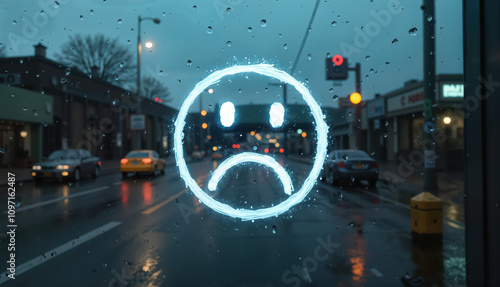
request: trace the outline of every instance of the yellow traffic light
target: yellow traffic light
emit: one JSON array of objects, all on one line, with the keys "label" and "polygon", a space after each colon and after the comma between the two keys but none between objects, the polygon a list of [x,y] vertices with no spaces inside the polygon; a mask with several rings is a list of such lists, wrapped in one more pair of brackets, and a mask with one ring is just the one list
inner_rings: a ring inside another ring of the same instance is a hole
[{"label": "yellow traffic light", "polygon": [[206,110],[202,110],[201,113],[202,116],[206,116],[207,115],[207,111]]},{"label": "yellow traffic light", "polygon": [[306,132],[302,132],[301,136],[305,138],[307,135],[307,133]]},{"label": "yellow traffic light", "polygon": [[250,134],[251,136],[255,136],[256,132],[255,134],[255,131],[251,131]]},{"label": "yellow traffic light", "polygon": [[355,92],[350,95],[350,100],[352,104],[359,104],[361,102],[362,98],[362,97],[359,93]]},{"label": "yellow traffic light", "polygon": [[207,129],[208,126],[207,123],[203,123],[202,126],[203,129]]}]

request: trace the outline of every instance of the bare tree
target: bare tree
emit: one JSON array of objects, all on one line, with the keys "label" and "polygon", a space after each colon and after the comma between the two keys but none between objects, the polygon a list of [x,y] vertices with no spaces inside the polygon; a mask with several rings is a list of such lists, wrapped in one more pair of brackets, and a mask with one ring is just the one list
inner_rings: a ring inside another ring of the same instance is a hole
[{"label": "bare tree", "polygon": [[[57,56],[60,61],[66,65],[76,68],[87,74],[107,82],[119,85],[130,84],[133,80],[136,67],[133,55],[126,46],[120,44],[118,38],[111,38],[102,34],[90,35],[83,36],[79,34],[75,36],[70,36],[70,38],[62,47],[61,53]],[[93,66],[97,75],[92,75]]]},{"label": "bare tree", "polygon": [[6,57],[7,56],[6,49],[4,45],[0,44],[0,58]]},{"label": "bare tree", "polygon": [[157,97],[163,101],[167,102],[171,100],[170,95],[168,89],[162,82],[155,78],[150,76],[147,76],[142,78],[141,89],[141,96],[142,96],[149,99],[153,99]]}]

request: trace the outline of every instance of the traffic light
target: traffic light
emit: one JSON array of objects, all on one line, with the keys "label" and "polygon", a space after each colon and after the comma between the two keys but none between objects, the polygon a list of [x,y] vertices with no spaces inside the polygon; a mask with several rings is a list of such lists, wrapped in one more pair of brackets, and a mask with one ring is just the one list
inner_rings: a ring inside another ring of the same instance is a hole
[{"label": "traffic light", "polygon": [[362,100],[362,96],[359,93],[355,92],[350,95],[350,99],[349,97],[351,103],[357,105],[355,104],[359,104]]},{"label": "traffic light", "polygon": [[340,55],[334,55],[336,56],[326,58],[326,76],[327,80],[344,80],[348,78],[348,62],[347,58],[344,58]]}]

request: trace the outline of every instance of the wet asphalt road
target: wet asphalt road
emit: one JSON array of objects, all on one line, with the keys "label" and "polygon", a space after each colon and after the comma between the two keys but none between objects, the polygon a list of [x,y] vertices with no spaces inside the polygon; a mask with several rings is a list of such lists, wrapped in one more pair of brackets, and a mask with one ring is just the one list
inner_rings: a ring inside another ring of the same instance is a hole
[{"label": "wet asphalt road", "polygon": [[[442,247],[412,241],[410,226],[410,211],[406,204],[408,196],[396,194],[381,182],[371,189],[363,185],[334,187],[319,181],[306,200],[280,216],[252,222],[235,219],[217,213],[199,202],[181,180],[176,167],[170,166],[164,175],[155,177],[137,176],[122,180],[119,173],[98,178],[84,178],[77,184],[46,182],[42,184],[26,183],[16,188],[20,205],[17,210],[16,253],[17,274],[15,280],[6,280],[4,272],[0,278],[3,286],[361,286],[403,286],[400,279],[406,273],[423,277],[429,284],[456,286],[464,283],[464,230],[452,207],[445,210],[445,221]],[[279,203],[287,198],[273,172],[252,163],[229,171],[216,192],[210,195],[218,200],[239,208],[255,208]],[[219,163],[207,160],[187,165],[199,185],[206,190],[209,175]],[[311,165],[280,159],[291,175],[296,190],[301,186],[310,169]],[[0,257],[6,270],[7,240],[4,232],[0,244]],[[6,202],[6,187],[0,187],[2,202]]]}]

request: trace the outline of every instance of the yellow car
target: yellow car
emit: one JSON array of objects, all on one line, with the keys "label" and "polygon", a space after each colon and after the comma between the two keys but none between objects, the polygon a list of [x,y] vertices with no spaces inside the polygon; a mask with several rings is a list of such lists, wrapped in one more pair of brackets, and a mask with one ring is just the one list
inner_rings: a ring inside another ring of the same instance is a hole
[{"label": "yellow car", "polygon": [[159,157],[158,153],[152,150],[136,150],[134,151],[130,151],[121,161],[120,170],[122,174],[123,178],[127,178],[128,174],[132,172],[136,173],[141,172],[145,172],[150,173],[154,176],[159,172],[164,175],[165,161]]}]

